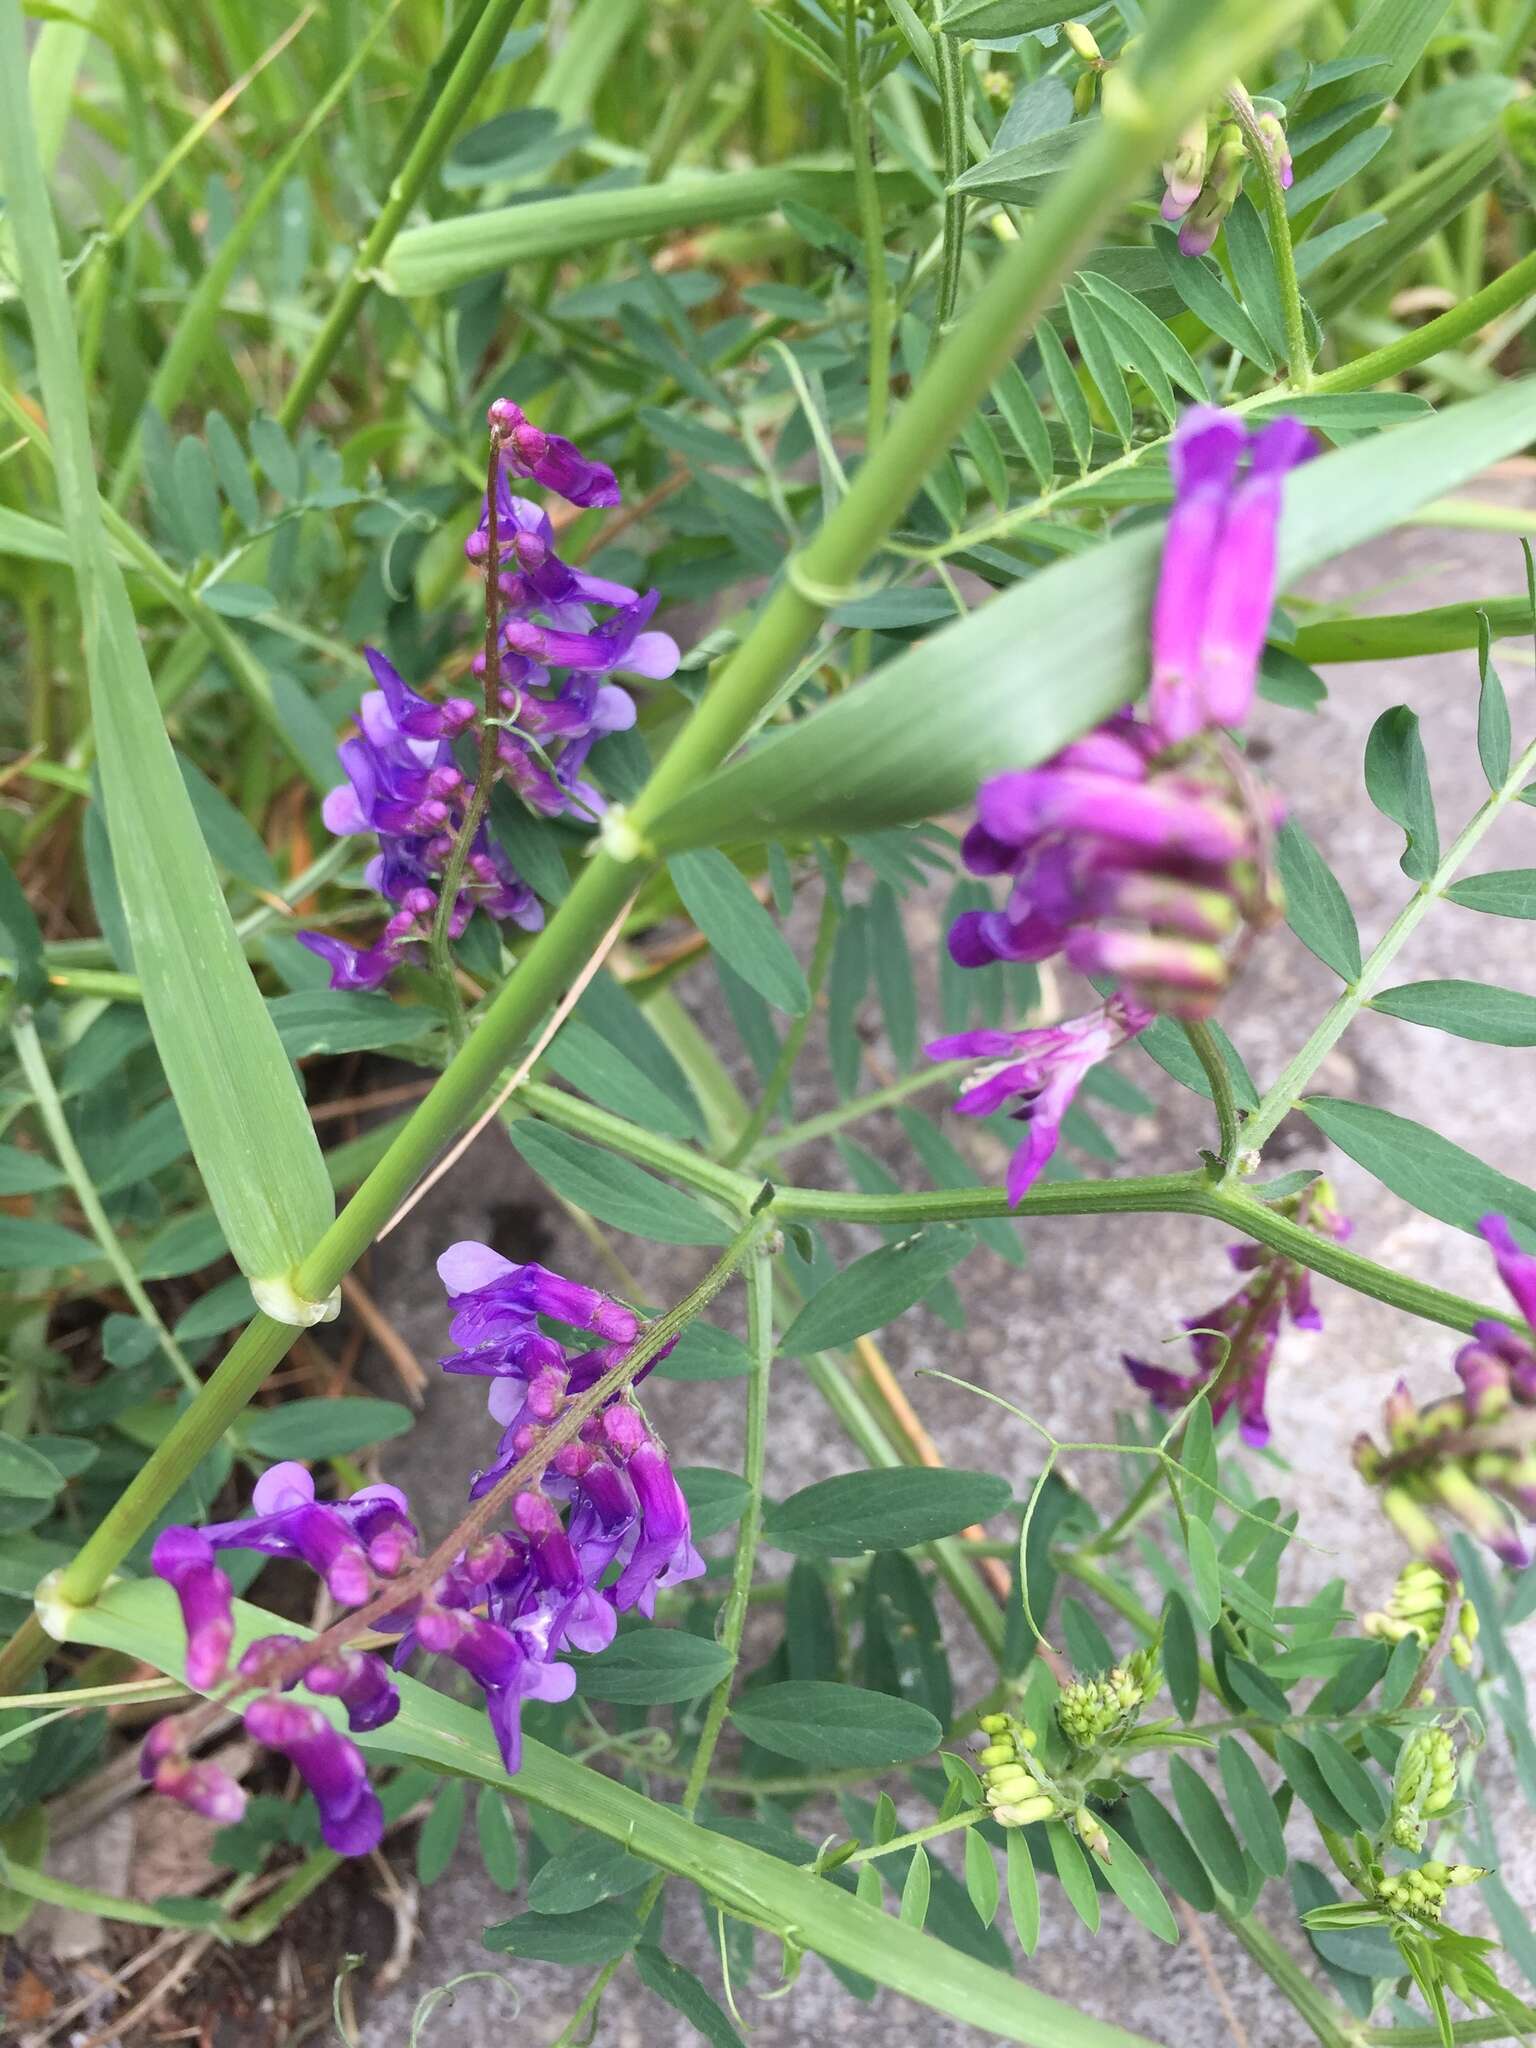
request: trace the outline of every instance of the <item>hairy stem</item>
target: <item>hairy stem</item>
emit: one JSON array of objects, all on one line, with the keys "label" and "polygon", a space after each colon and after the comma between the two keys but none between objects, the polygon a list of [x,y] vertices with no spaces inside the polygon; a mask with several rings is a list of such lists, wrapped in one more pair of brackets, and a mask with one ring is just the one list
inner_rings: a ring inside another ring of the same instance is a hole
[{"label": "hairy stem", "polygon": [[963,256],[966,209],[965,196],[952,188],[966,168],[964,61],[959,37],[941,33],[936,39],[945,190],[937,317],[937,326],[941,332],[953,317],[958,296]]},{"label": "hairy stem", "polygon": [[1271,150],[1247,91],[1235,83],[1228,91],[1227,102],[1245,138],[1248,157],[1257,170],[1263,190],[1270,245],[1280,292],[1290,384],[1295,391],[1305,392],[1311,385],[1311,356],[1296,269],[1285,194]]},{"label": "hairy stem", "polygon": [[885,434],[891,366],[892,304],[886,261],[884,225],[873,156],[873,134],[859,48],[857,0],[844,0],[844,76],[855,187],[864,246],[868,301],[868,385],[867,448],[873,451]]},{"label": "hairy stem", "polygon": [[1252,1914],[1239,1915],[1218,1896],[1215,1911],[1229,1930],[1294,2007],[1324,2048],[1349,2048],[1353,2035],[1346,2013],[1314,1985],[1282,1945]]},{"label": "hairy stem", "polygon": [[948,1819],[940,1820],[857,1851],[845,1859],[848,1866],[858,1865],[925,1842],[936,1837],[972,1826],[979,1821],[988,1818],[988,1808],[975,1806]]},{"label": "hairy stem", "polygon": [[1218,1147],[1220,1164],[1224,1170],[1230,1170],[1236,1158],[1239,1144],[1239,1116],[1229,1069],[1209,1024],[1202,1021],[1184,1021],[1181,1027],[1209,1082],[1218,1125]]}]

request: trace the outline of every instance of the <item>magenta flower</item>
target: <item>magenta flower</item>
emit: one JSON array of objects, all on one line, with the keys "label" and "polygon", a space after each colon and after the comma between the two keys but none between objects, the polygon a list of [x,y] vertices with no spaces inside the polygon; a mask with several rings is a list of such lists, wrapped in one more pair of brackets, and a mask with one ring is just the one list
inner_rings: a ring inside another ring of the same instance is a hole
[{"label": "magenta flower", "polygon": [[191,1760],[182,1752],[180,1719],[171,1717],[154,1724],[142,1747],[139,1763],[141,1777],[151,1784],[153,1789],[207,1818],[224,1825],[234,1824],[244,1817],[247,1800],[243,1787],[216,1764]]},{"label": "magenta flower", "polygon": [[319,1808],[322,1838],[339,1855],[363,1855],[378,1845],[383,1833],[383,1814],[360,1751],[315,1708],[269,1695],[254,1700],[244,1712],[245,1727],[254,1740],[286,1757],[300,1773]]},{"label": "magenta flower", "polygon": [[362,1488],[343,1502],[318,1503],[313,1477],[303,1465],[288,1460],[273,1466],[257,1480],[252,1499],[255,1515],[206,1527],[201,1531],[167,1531],[164,1535],[196,1535],[213,1549],[240,1548],[299,1558],[324,1579],[334,1599],[344,1605],[361,1605],[373,1592],[376,1577],[391,1578],[415,1549],[417,1537],[404,1494],[388,1484]]},{"label": "magenta flower", "polygon": [[577,506],[611,508],[622,502],[614,472],[604,464],[585,457],[571,441],[533,426],[515,402],[502,397],[491,404],[488,415],[491,426],[501,435],[506,464],[515,475],[529,478]]},{"label": "magenta flower", "polygon": [[170,1527],[157,1536],[151,1555],[151,1570],[169,1584],[177,1594],[187,1638],[186,1680],[195,1690],[207,1691],[218,1685],[226,1675],[230,1647],[233,1639],[232,1585],[216,1561],[213,1545],[205,1533],[186,1527]]},{"label": "magenta flower", "polygon": [[1015,1032],[981,1029],[930,1041],[924,1051],[934,1059],[971,1058],[986,1062],[964,1083],[954,1108],[961,1114],[988,1117],[1016,1096],[1020,1105],[1007,1113],[1028,1126],[1027,1140],[1012,1156],[1006,1183],[1010,1204],[1019,1204],[1057,1149],[1062,1121],[1088,1071],[1152,1022],[1152,1013],[1124,994],[1111,997],[1100,1009],[1058,1025]]},{"label": "magenta flower", "polygon": [[1148,705],[1150,721],[1165,745],[1179,745],[1211,727],[1238,727],[1249,715],[1274,597],[1277,529],[1284,476],[1312,452],[1312,435],[1298,420],[1280,417],[1253,434],[1233,415],[1207,406],[1186,411],[1173,437],[1170,460],[1176,496],[1167,531],[1152,624],[1152,675]]}]

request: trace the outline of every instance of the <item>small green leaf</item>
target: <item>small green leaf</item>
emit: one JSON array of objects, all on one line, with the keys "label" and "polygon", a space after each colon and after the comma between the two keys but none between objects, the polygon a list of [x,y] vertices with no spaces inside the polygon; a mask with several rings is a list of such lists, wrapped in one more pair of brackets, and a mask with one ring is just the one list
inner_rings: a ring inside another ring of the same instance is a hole
[{"label": "small green leaf", "polygon": [[64,1476],[50,1460],[26,1442],[0,1431],[0,1495],[29,1500],[51,1500],[61,1491],[65,1483]]},{"label": "small green leaf", "polygon": [[1106,1819],[1099,1822],[1109,1839],[1111,1852],[1107,1862],[1099,1864],[1111,1887],[1131,1914],[1157,1938],[1169,1944],[1178,1944],[1179,1934],[1177,1923],[1165,1897],[1145,1865],[1126,1841]]},{"label": "small green leaf", "polygon": [[1101,1918],[1100,1899],[1085,1854],[1075,1835],[1061,1821],[1051,1821],[1046,1824],[1046,1833],[1059,1880],[1072,1907],[1091,1933],[1097,1933]]},{"label": "small green leaf", "polygon": [[1181,1716],[1186,1722],[1193,1720],[1200,1702],[1201,1686],[1197,1635],[1187,1602],[1178,1592],[1170,1592],[1163,1606],[1162,1658],[1170,1693]]},{"label": "small green leaf", "polygon": [[918,1844],[914,1849],[903,1885],[899,1910],[899,1919],[903,1924],[920,1930],[926,1922],[931,1890],[931,1870],[928,1856],[922,1845]]},{"label": "small green leaf", "polygon": [[632,1914],[616,1903],[605,1901],[578,1912],[550,1916],[531,1911],[487,1928],[482,1938],[487,1949],[525,1959],[558,1963],[574,1967],[590,1967],[607,1963],[626,1953],[637,1940],[638,1928]]},{"label": "small green leaf", "polygon": [[1142,301],[1113,280],[1091,270],[1078,273],[1080,282],[1117,317],[1164,372],[1198,403],[1208,402],[1208,391],[1197,364],[1174,333]]},{"label": "small green leaf", "polygon": [[763,1536],[766,1543],[800,1557],[856,1556],[864,1552],[907,1548],[952,1534],[1003,1510],[1011,1496],[1009,1482],[995,1475],[952,1468],[899,1467],[887,1470],[848,1473],[814,1483],[766,1509]]},{"label": "small green leaf", "polygon": [[1390,1015],[1466,1039],[1507,1046],[1536,1046],[1536,997],[1472,981],[1446,979],[1401,985],[1374,996],[1371,1006]]},{"label": "small green leaf", "polygon": [[1216,266],[1204,257],[1186,257],[1180,252],[1176,235],[1167,228],[1154,227],[1153,241],[1161,256],[1171,285],[1189,310],[1209,328],[1263,370],[1273,375],[1277,365],[1259,330],[1237,302]]},{"label": "small green leaf", "polygon": [[992,387],[992,395],[1003,418],[1042,489],[1050,487],[1054,476],[1054,461],[1049,430],[1034,394],[1016,364],[1009,364]]},{"label": "small green leaf", "polygon": [[597,1903],[634,1891],[654,1874],[651,1865],[627,1853],[622,1846],[594,1832],[583,1831],[573,1844],[543,1864],[530,1880],[527,1899],[531,1908],[540,1913],[556,1916],[584,1912]]},{"label": "small green leaf", "polygon": [[0,852],[0,937],[12,962],[9,969],[21,1000],[35,1002],[47,990],[42,933],[37,917],[9,863]]},{"label": "small green leaf", "polygon": [[1369,1831],[1378,1829],[1386,1817],[1387,1801],[1381,1787],[1360,1762],[1350,1754],[1331,1731],[1319,1727],[1310,1733],[1307,1745],[1315,1759],[1329,1788],[1357,1825]]},{"label": "small green leaf", "polygon": [[1498,792],[1509,777],[1512,745],[1511,720],[1507,698],[1500,678],[1491,661],[1489,621],[1486,612],[1478,612],[1480,689],[1477,734],[1479,759],[1491,791]]},{"label": "small green leaf", "polygon": [[663,1182],[632,1161],[535,1119],[519,1118],[510,1128],[511,1142],[537,1174],[558,1193],[602,1222],[649,1240],[675,1244],[717,1244],[725,1241],[726,1229],[689,1196]]},{"label": "small green leaf", "polygon": [[1193,1581],[1196,1617],[1206,1629],[1214,1627],[1220,1616],[1222,1604],[1221,1576],[1216,1541],[1208,1524],[1192,1516],[1184,1533]]},{"label": "small green leaf", "polygon": [[1187,1512],[1207,1524],[1212,1520],[1216,1504],[1215,1486],[1218,1474],[1214,1441],[1214,1426],[1209,1402],[1203,1395],[1195,1400],[1188,1411],[1179,1460],[1188,1478],[1182,1492]]},{"label": "small green leaf", "polygon": [[1113,1650],[1098,1623],[1081,1601],[1069,1595],[1061,1605],[1061,1624],[1067,1650],[1075,1671],[1082,1676],[1096,1675],[1109,1669],[1115,1661]]},{"label": "small green leaf", "polygon": [[97,1247],[78,1233],[43,1219],[0,1214],[0,1271],[35,1267],[51,1270],[84,1264],[101,1257]]},{"label": "small green leaf", "polygon": [[1309,950],[1350,984],[1359,979],[1362,963],[1357,925],[1346,895],[1309,836],[1293,818],[1287,821],[1276,840],[1277,863],[1286,901],[1286,918],[1293,932]]},{"label": "small green leaf", "polygon": [[580,1013],[570,1017],[558,1033],[545,1056],[554,1072],[600,1106],[662,1134],[686,1140],[699,1134],[697,1110],[690,1110],[631,1058],[623,1046],[615,1044]]},{"label": "small green leaf", "polygon": [[654,1367],[654,1377],[687,1381],[712,1381],[743,1377],[751,1371],[751,1359],[743,1340],[702,1320],[696,1320],[685,1328],[672,1351]]},{"label": "small green leaf", "polygon": [[734,1660],[725,1646],[682,1630],[655,1627],[627,1630],[604,1652],[579,1663],[577,1684],[583,1697],[627,1704],[657,1704],[693,1699],[711,1690],[731,1669]]},{"label": "small green leaf", "polygon": [[175,516],[197,555],[215,557],[222,552],[221,510],[212,464],[207,447],[197,437],[188,435],[176,447],[173,463],[173,475],[176,497]]},{"label": "small green leaf", "polygon": [[250,477],[248,459],[227,419],[216,409],[205,416],[204,430],[215,471],[227,502],[241,525],[250,530],[261,522],[260,503]]},{"label": "small green leaf", "polygon": [[1283,1876],[1287,1860],[1283,1829],[1274,1802],[1249,1752],[1231,1736],[1223,1736],[1218,1745],[1219,1764],[1228,1802],[1250,1855],[1267,1877]]},{"label": "small green leaf", "polygon": [[968,1896],[983,1926],[990,1927],[995,1919],[1000,1901],[1000,1882],[996,1862],[990,1846],[977,1828],[967,1829],[964,1856],[965,1883]]},{"label": "small green leaf", "polygon": [[1308,1097],[1301,1106],[1322,1133],[1393,1192],[1427,1214],[1474,1233],[1481,1217],[1491,1212],[1503,1213],[1528,1230],[1536,1230],[1536,1191],[1487,1166],[1450,1141],[1411,1120],[1371,1106],[1328,1097]]},{"label": "small green leaf", "polygon": [[254,455],[274,488],[282,498],[292,501],[299,496],[303,484],[299,459],[287,434],[277,420],[258,412],[252,418],[249,438]]},{"label": "small green leaf", "polygon": [[1536,918],[1536,868],[1494,871],[1463,878],[1450,884],[1444,892],[1447,899],[1474,910],[1488,914],[1526,919]]},{"label": "small green leaf", "polygon": [[658,1946],[643,1942],[636,1947],[634,1960],[637,1972],[645,1986],[678,2012],[698,2034],[716,2048],[745,2048],[741,2037],[722,2009],[692,1972],[666,1956]]},{"label": "small green leaf", "polygon": [[1275,1735],[1277,1761],[1287,1780],[1298,1796],[1326,1826],[1347,1835],[1354,1831],[1356,1822],[1331,1789],[1311,1751],[1295,1738],[1282,1732]]},{"label": "small green leaf", "polygon": [[269,1409],[248,1411],[241,1427],[246,1448],[268,1458],[312,1460],[350,1455],[410,1431],[414,1419],[410,1409],[400,1403],[361,1395],[335,1398],[308,1398],[285,1402]]},{"label": "small green leaf", "polygon": [[797,1016],[809,1006],[809,993],[803,972],[782,933],[732,862],[724,854],[711,849],[673,856],[668,868],[685,910],[715,951],[739,976],[778,1009]]},{"label": "small green leaf", "polygon": [[1068,285],[1064,292],[1064,301],[1081,356],[1099,392],[1123,447],[1129,447],[1133,425],[1133,417],[1129,393],[1104,324],[1089,295]]},{"label": "small green leaf", "polygon": [[907,1071],[916,1056],[918,1037],[917,996],[908,944],[895,892],[888,882],[880,882],[869,902],[869,936],[874,978],[887,1037],[900,1070]]},{"label": "small green leaf", "polygon": [[520,1862],[518,1838],[507,1809],[505,1797],[494,1787],[482,1785],[477,1796],[476,1809],[477,1835],[483,1864],[487,1874],[499,1889],[509,1892],[515,1891],[518,1882]]},{"label": "small green leaf", "polygon": [[466,1780],[448,1777],[443,1783],[419,1833],[416,1851],[416,1873],[421,1884],[429,1888],[442,1876],[456,1849],[465,1816],[467,1796]]},{"label": "small green leaf", "polygon": [[849,1686],[820,1681],[787,1681],[750,1690],[733,1704],[730,1715],[746,1738],[773,1752],[817,1769],[855,1767],[881,1768],[932,1754],[943,1733],[937,1718],[911,1702]]},{"label": "small green leaf", "polygon": [[740,1475],[711,1467],[678,1467],[675,1474],[688,1506],[693,1538],[698,1541],[719,1533],[739,1521],[752,1495],[752,1487]]},{"label": "small green leaf", "polygon": [[1087,470],[1092,447],[1092,422],[1088,404],[1063,345],[1048,320],[1038,327],[1036,339],[1053,399],[1066,429],[1080,473]]},{"label": "small green leaf", "polygon": [[1128,1794],[1130,1810],[1142,1848],[1176,1891],[1198,1911],[1207,1912],[1214,1907],[1215,1893],[1202,1861],[1171,1814],[1146,1786],[1132,1782]]},{"label": "small green leaf", "polygon": [[287,1056],[294,1060],[317,1055],[366,1051],[412,1043],[441,1026],[441,1016],[426,1005],[396,1003],[385,997],[319,988],[302,990],[269,999],[266,1005]]},{"label": "small green leaf", "polygon": [[1170,1785],[1187,1834],[1216,1883],[1229,1894],[1240,1898],[1246,1886],[1247,1876],[1243,1851],[1215,1796],[1204,1779],[1181,1757],[1175,1756],[1170,1763]]},{"label": "small green leaf", "polygon": [[1032,1956],[1038,1943],[1040,1928],[1040,1911],[1037,1876],[1028,1843],[1021,1829],[1007,1831],[1006,1861],[1007,1893],[1012,1923],[1026,1958]]},{"label": "small green leaf", "polygon": [[781,1340],[780,1350],[789,1355],[801,1355],[845,1345],[862,1335],[892,1321],[930,1293],[940,1281],[974,1246],[968,1230],[940,1224],[931,1226],[869,1254],[840,1271],[818,1291],[793,1320]]},{"label": "small green leaf", "polygon": [[47,1159],[14,1146],[0,1145],[0,1197],[30,1194],[65,1185],[68,1178]]},{"label": "small green leaf", "polygon": [[1439,862],[1439,837],[1418,717],[1407,706],[1396,706],[1381,714],[1367,739],[1364,770],[1367,791],[1375,807],[1404,830],[1407,842],[1400,864],[1404,873],[1421,882],[1430,878]]}]

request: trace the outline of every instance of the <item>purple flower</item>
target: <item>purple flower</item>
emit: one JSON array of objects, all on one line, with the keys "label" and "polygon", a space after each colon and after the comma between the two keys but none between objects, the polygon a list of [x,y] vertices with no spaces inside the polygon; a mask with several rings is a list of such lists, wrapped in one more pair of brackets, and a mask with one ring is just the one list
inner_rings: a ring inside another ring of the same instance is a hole
[{"label": "purple flower", "polygon": [[1312,436],[1298,420],[1280,417],[1253,434],[1231,413],[1198,406],[1185,413],[1173,437],[1170,462],[1177,497],[1168,525],[1153,615],[1149,717],[1165,745],[1180,745],[1208,728],[1239,726],[1249,714],[1274,597],[1277,528],[1285,474],[1312,452]]},{"label": "purple flower", "polygon": [[319,1807],[322,1837],[331,1849],[342,1855],[361,1855],[376,1847],[383,1834],[383,1814],[360,1752],[317,1709],[274,1696],[259,1697],[245,1709],[245,1728],[254,1740],[284,1756],[299,1772]]},{"label": "purple flower", "polygon": [[178,1597],[187,1637],[186,1681],[196,1690],[209,1691],[225,1678],[233,1631],[233,1589],[227,1576],[216,1563],[213,1545],[204,1533],[187,1527],[170,1527],[158,1535],[151,1554],[151,1570],[171,1585]]},{"label": "purple flower", "polygon": [[1012,1156],[1006,1183],[1010,1204],[1019,1204],[1057,1149],[1062,1121],[1088,1071],[1152,1022],[1152,1013],[1124,994],[1112,996],[1100,1009],[1058,1025],[1015,1032],[982,1029],[930,1041],[924,1051],[934,1059],[970,1058],[988,1062],[964,1083],[954,1108],[961,1114],[987,1117],[1017,1095],[1021,1103],[1007,1113],[1028,1126],[1028,1139]]},{"label": "purple flower", "polygon": [[389,1485],[362,1488],[345,1502],[323,1503],[316,1501],[314,1480],[304,1466],[290,1460],[273,1466],[257,1481],[253,1494],[254,1516],[207,1527],[199,1532],[167,1530],[166,1535],[195,1535],[212,1549],[237,1548],[298,1557],[323,1578],[332,1596],[342,1605],[361,1605],[372,1593],[376,1577],[391,1578],[414,1551],[417,1539],[404,1494]]},{"label": "purple flower", "polygon": [[[283,1692],[301,1683],[315,1694],[335,1698],[345,1707],[352,1732],[362,1732],[385,1725],[399,1713],[400,1699],[387,1665],[375,1654],[343,1648],[308,1664],[282,1684]],[[302,1639],[289,1635],[275,1635],[255,1640],[240,1658],[238,1674],[257,1685],[265,1684],[271,1660],[303,1646]]]},{"label": "purple flower", "polygon": [[605,465],[585,457],[569,440],[534,427],[514,401],[501,397],[490,404],[488,422],[502,440],[506,463],[516,475],[527,477],[579,507],[616,507],[622,499],[613,471]]},{"label": "purple flower", "polygon": [[140,1752],[140,1773],[153,1789],[211,1820],[228,1825],[242,1820],[248,1799],[242,1786],[216,1764],[189,1760],[181,1748],[181,1724],[177,1718],[169,1718],[154,1724]]},{"label": "purple flower", "polygon": [[1516,1242],[1507,1219],[1497,1214],[1487,1214],[1480,1220],[1478,1228],[1485,1241],[1493,1251],[1499,1276],[1514,1300],[1525,1323],[1536,1330],[1536,1256],[1523,1252]]},{"label": "purple flower", "polygon": [[[1308,1269],[1264,1246],[1246,1241],[1228,1248],[1233,1266],[1251,1276],[1242,1288],[1204,1315],[1185,1319],[1194,1371],[1182,1372],[1125,1354],[1121,1361],[1132,1380],[1165,1412],[1178,1412],[1202,1391],[1209,1397],[1213,1419],[1218,1422],[1235,1404],[1244,1441],[1258,1448],[1268,1443],[1271,1433],[1265,1405],[1269,1373],[1287,1313],[1296,1327],[1317,1331],[1323,1326],[1312,1297]],[[1340,1241],[1350,1234],[1351,1225],[1336,1211],[1328,1183],[1319,1180],[1288,1205],[1297,1222]]]}]

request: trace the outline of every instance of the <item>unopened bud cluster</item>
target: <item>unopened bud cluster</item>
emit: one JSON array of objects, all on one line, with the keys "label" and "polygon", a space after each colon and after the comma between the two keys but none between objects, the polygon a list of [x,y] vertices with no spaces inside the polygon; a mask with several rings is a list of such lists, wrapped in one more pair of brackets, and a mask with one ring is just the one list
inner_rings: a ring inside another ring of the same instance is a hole
[{"label": "unopened bud cluster", "polygon": [[1367,1612],[1361,1623],[1366,1635],[1394,1644],[1411,1636],[1427,1647],[1438,1639],[1451,1598],[1457,1590],[1430,1562],[1416,1559],[1402,1568],[1385,1611]]},{"label": "unopened bud cluster", "polygon": [[1457,1770],[1454,1745],[1448,1731],[1433,1726],[1416,1731],[1405,1744],[1398,1761],[1393,1784],[1393,1805],[1387,1830],[1394,1845],[1405,1850],[1419,1850],[1424,1846],[1426,1821],[1444,1814],[1456,1800]]},{"label": "unopened bud cluster", "polygon": [[1058,1723],[1068,1742],[1076,1749],[1089,1750],[1113,1741],[1134,1725],[1144,1700],[1158,1689],[1161,1675],[1154,1655],[1140,1651],[1123,1666],[1117,1666],[1096,1679],[1076,1680],[1062,1689],[1056,1705]]},{"label": "unopened bud cluster", "polygon": [[[1180,222],[1179,247],[1186,256],[1202,256],[1209,251],[1241,191],[1250,148],[1237,122],[1225,120],[1214,126],[1202,115],[1184,132],[1173,155],[1163,165],[1165,191],[1161,212],[1166,222]],[[1277,114],[1267,111],[1257,114],[1256,128],[1282,188],[1292,184],[1292,162],[1283,124]]]},{"label": "unopened bud cluster", "polygon": [[[1384,1406],[1386,1449],[1366,1435],[1355,1440],[1354,1464],[1368,1483],[1382,1487],[1382,1507],[1408,1545],[1452,1580],[1456,1571],[1439,1518],[1449,1514],[1508,1565],[1522,1570],[1532,1559],[1514,1519],[1536,1520],[1536,1352],[1528,1338],[1503,1321],[1481,1320],[1453,1361],[1463,1390],[1420,1407],[1400,1380]],[[1518,1249],[1505,1218],[1490,1214],[1478,1226],[1495,1255],[1499,1271],[1527,1322],[1536,1311],[1536,1259]],[[1469,1658],[1471,1636],[1462,1655]]]},{"label": "unopened bud cluster", "polygon": [[1436,1860],[1430,1860],[1416,1868],[1380,1878],[1376,1886],[1376,1896],[1381,1904],[1395,1912],[1432,1923],[1441,1921],[1446,1889],[1474,1884],[1488,1874],[1487,1868],[1465,1864],[1448,1865]]},{"label": "unopened bud cluster", "polygon": [[1002,1712],[980,1717],[979,1728],[983,1742],[974,1759],[993,1818],[1003,1827],[1017,1827],[1051,1818],[1057,1811],[1057,1800],[1047,1792],[1031,1769],[1031,1754],[1038,1745],[1034,1733],[1015,1718]]}]

